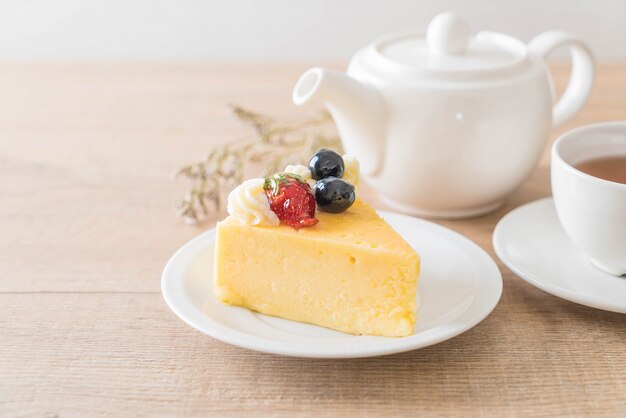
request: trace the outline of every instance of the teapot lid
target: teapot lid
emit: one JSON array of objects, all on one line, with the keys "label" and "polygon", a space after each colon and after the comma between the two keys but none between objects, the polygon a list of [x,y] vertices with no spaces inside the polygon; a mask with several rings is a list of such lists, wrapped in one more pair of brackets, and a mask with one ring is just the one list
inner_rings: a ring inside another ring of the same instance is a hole
[{"label": "teapot lid", "polygon": [[527,54],[527,47],[520,41],[507,35],[491,32],[481,32],[472,37],[468,23],[462,18],[452,13],[447,12],[438,15],[431,22],[425,34],[410,33],[390,36],[379,41],[374,46],[378,54],[382,55],[388,61],[403,68],[417,71],[465,74],[498,71],[515,68],[526,62]]}]

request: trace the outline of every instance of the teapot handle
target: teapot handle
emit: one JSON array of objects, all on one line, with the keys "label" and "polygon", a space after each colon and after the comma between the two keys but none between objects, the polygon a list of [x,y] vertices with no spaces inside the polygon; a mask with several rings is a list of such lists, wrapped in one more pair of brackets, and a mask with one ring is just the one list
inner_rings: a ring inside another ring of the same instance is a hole
[{"label": "teapot handle", "polygon": [[535,54],[545,59],[554,50],[562,46],[568,46],[571,56],[572,63],[570,80],[562,96],[553,107],[552,114],[552,127],[557,127],[575,115],[585,103],[590,93],[594,77],[594,59],[589,47],[579,39],[566,32],[557,30],[551,30],[538,35],[529,42],[528,47],[531,53]]}]

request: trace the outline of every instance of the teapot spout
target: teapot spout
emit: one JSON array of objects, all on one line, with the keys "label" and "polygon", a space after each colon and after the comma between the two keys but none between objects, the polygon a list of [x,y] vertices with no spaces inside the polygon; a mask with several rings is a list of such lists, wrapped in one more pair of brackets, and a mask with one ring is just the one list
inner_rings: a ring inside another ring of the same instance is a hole
[{"label": "teapot spout", "polygon": [[386,118],[386,108],[383,101],[378,92],[373,86],[368,86],[341,72],[319,68],[312,68],[301,76],[293,90],[293,100],[295,104],[301,105],[315,99],[320,99],[330,112],[335,122],[345,150],[358,158],[363,173],[370,176],[375,176],[381,171],[385,144]]}]

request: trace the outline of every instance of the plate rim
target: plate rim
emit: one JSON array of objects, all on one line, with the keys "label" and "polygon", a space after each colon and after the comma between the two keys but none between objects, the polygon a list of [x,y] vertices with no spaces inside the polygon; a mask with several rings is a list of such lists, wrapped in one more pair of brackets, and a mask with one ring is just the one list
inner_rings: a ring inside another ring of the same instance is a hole
[{"label": "plate rim", "polygon": [[[549,196],[532,201],[518,207],[512,210],[502,217],[494,229],[492,241],[495,253],[502,263],[518,277],[533,286],[556,297],[585,306],[611,312],[626,314],[626,306],[614,305],[616,304],[603,302],[595,297],[590,298],[581,297],[579,293],[535,279],[531,273],[520,267],[516,266],[508,256],[507,252],[503,247],[502,231],[506,226],[504,225],[519,213],[533,206],[541,206],[549,204],[554,209],[553,197]],[[601,274],[602,272],[596,271]]]},{"label": "plate rim", "polygon": [[[393,218],[418,223],[420,228],[430,228],[447,240],[451,240],[479,256],[473,259],[484,277],[480,276],[476,280],[484,285],[475,287],[483,291],[482,299],[490,297],[490,299],[482,300],[483,306],[476,306],[479,300],[474,292],[472,302],[462,315],[470,311],[471,317],[451,328],[449,322],[437,326],[424,332],[401,338],[391,338],[380,342],[364,344],[363,348],[346,350],[321,350],[318,346],[306,347],[304,343],[280,342],[273,339],[251,335],[223,325],[204,314],[209,326],[202,327],[177,305],[175,295],[171,293],[173,285],[178,284],[180,289],[184,289],[184,274],[175,274],[175,270],[181,258],[201,243],[215,236],[215,227],[205,231],[184,244],[170,257],[162,273],[161,280],[161,292],[166,303],[176,316],[193,328],[213,338],[229,344],[260,352],[302,358],[360,358],[387,355],[414,350],[436,344],[458,336],[479,324],[492,312],[500,301],[503,289],[502,274],[495,261],[483,248],[468,238],[446,227],[421,219],[398,213],[387,211],[376,211],[385,219]],[[431,332],[437,334],[426,339]],[[445,332],[440,331],[444,326]],[[473,313],[469,310],[473,307]]]}]

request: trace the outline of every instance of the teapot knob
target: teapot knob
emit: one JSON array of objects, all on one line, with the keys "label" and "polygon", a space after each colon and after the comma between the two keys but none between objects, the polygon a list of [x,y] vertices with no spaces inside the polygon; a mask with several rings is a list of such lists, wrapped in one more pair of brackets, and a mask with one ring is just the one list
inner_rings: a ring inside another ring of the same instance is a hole
[{"label": "teapot knob", "polygon": [[458,55],[462,54],[466,51],[471,34],[469,25],[465,19],[451,12],[445,12],[436,16],[431,22],[428,27],[426,37],[430,53],[441,55]]}]

